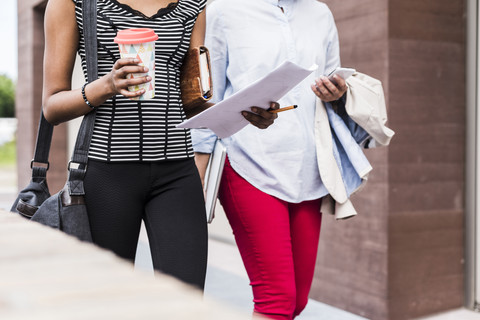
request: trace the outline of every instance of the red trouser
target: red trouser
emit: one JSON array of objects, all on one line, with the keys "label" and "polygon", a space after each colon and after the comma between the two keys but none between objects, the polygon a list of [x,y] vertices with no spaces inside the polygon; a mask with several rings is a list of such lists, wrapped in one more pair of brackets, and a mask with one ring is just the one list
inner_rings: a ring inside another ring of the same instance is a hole
[{"label": "red trouser", "polygon": [[298,204],[286,202],[265,193],[254,187],[235,172],[227,159],[221,183],[219,197],[234,233],[237,244],[250,280],[253,292],[255,306],[254,311],[274,319],[292,319],[299,314],[306,306],[314,272],[321,224],[321,215],[320,211],[321,199],[303,202]]}]

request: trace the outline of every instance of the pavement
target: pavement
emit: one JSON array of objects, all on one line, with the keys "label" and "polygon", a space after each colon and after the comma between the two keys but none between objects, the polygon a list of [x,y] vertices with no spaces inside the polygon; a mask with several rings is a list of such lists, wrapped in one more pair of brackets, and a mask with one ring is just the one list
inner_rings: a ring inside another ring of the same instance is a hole
[{"label": "pavement", "polygon": [[[239,253],[235,245],[229,241],[219,238],[210,237],[209,242],[209,251],[205,292],[205,299],[223,302],[233,308],[244,313],[251,313],[253,309],[253,298],[250,287],[248,278]],[[302,320],[316,320],[320,319],[337,320],[362,320],[367,318],[361,317],[319,302],[310,299],[309,303],[303,313],[295,319]],[[148,245],[148,241],[145,230],[142,225],[142,230],[137,251],[136,270],[142,272],[152,272],[152,265]]]},{"label": "pavement", "polygon": [[[230,307],[249,314],[253,309],[252,295],[247,275],[232,236],[230,228],[219,207],[220,212],[209,227],[210,236],[209,241],[209,252],[205,293],[205,299],[219,301]],[[295,319],[302,320],[317,320],[321,319],[336,320],[362,320],[367,319],[362,317],[311,299],[306,308],[300,316]],[[15,198],[17,193],[15,168],[0,168],[0,209],[9,210],[11,205]],[[151,258],[149,252],[148,239],[143,225],[140,235],[135,266],[135,272],[149,273],[153,274]],[[480,320],[480,313],[461,308],[431,316],[422,318],[420,320]]]}]

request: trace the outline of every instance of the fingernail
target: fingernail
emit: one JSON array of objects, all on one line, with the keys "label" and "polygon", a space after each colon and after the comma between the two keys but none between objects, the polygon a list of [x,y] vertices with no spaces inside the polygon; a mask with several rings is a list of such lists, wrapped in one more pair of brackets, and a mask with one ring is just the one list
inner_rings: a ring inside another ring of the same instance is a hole
[{"label": "fingernail", "polygon": [[248,113],[244,111],[241,112],[244,117],[248,115]]},{"label": "fingernail", "polygon": [[258,109],[255,107],[251,107],[251,110],[256,113],[258,112]]},{"label": "fingernail", "polygon": [[147,76],[146,79],[147,81],[151,81],[153,79],[149,76]]},{"label": "fingernail", "polygon": [[144,67],[144,72],[148,72],[148,68],[146,67]]}]

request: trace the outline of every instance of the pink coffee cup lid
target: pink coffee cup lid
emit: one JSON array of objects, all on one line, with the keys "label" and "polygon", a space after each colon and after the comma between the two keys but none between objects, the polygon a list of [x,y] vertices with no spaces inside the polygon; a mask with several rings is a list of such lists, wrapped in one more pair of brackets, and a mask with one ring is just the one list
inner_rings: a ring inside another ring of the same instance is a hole
[{"label": "pink coffee cup lid", "polygon": [[158,35],[155,34],[154,30],[147,28],[134,28],[118,31],[117,35],[114,39],[114,42],[120,44],[136,44],[149,42],[154,41],[158,39]]}]

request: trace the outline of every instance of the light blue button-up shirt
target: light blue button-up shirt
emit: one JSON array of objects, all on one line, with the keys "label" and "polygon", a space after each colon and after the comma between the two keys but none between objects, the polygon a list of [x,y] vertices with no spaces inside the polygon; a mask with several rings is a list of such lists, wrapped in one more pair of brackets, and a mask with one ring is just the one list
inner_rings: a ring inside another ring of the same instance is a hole
[{"label": "light blue button-up shirt", "polygon": [[[226,146],[229,159],[233,168],[245,179],[258,189],[286,201],[294,203],[321,198],[328,193],[321,180],[316,159],[314,128],[315,96],[310,87],[316,77],[327,74],[340,65],[338,35],[332,14],[326,5],[315,0],[216,0],[207,8],[207,21],[206,46],[210,49],[214,90],[213,102],[218,102],[243,88],[267,74],[286,60],[308,68],[315,63],[319,69],[278,101],[281,107],[297,104],[297,109],[280,113],[274,124],[264,131],[249,125],[231,137],[221,140]],[[195,152],[211,153],[217,137],[210,130],[191,130]]]}]

